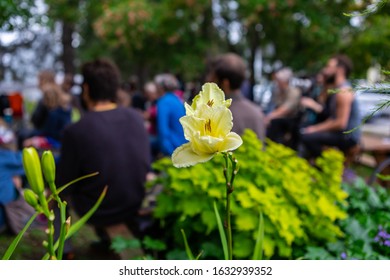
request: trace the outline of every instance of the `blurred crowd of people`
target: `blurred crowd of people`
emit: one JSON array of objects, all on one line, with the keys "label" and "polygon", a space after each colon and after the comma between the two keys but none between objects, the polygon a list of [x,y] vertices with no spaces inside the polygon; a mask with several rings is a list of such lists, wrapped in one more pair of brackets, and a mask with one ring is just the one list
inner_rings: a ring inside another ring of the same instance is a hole
[{"label": "blurred crowd of people", "polygon": [[[138,212],[145,196],[144,183],[153,171],[151,163],[158,159],[171,155],[175,149],[187,141],[179,120],[185,113],[184,102],[191,103],[194,93],[194,88],[189,88],[176,76],[170,73],[160,73],[141,86],[134,76],[124,81],[116,65],[109,60],[99,59],[85,63],[81,68],[82,80],[82,91],[80,95],[72,95],[73,75],[66,75],[62,84],[55,83],[55,72],[45,71],[39,73],[39,88],[43,96],[36,105],[29,121],[31,125],[13,132],[11,122],[7,117],[9,104],[2,104],[0,123],[0,205],[14,200],[17,193],[13,189],[15,178],[23,175],[20,151],[25,147],[33,146],[40,150],[50,149],[54,151],[58,165],[57,184],[62,185],[81,176],[99,171],[97,176],[87,179],[68,188],[63,195],[69,199],[77,214],[82,215],[88,211],[96,201],[104,187],[108,186],[107,196],[101,206],[90,220],[102,242],[108,242],[103,227],[117,223],[126,223],[136,235],[139,230],[137,226]],[[298,154],[312,162],[326,147],[335,147],[345,152],[359,144],[360,133],[359,129],[360,119],[357,104],[349,78],[353,64],[346,55],[333,55],[317,75],[312,87],[304,91],[291,83],[295,73],[287,66],[272,73],[273,91],[270,109],[266,111],[248,98],[244,88],[247,84],[247,67],[243,58],[233,53],[220,54],[209,62],[204,82],[214,82],[225,92],[226,98],[232,98],[233,131],[241,135],[247,129],[252,129],[263,142],[267,138],[296,150]],[[6,225],[6,218],[0,208],[0,227]],[[350,134],[343,132],[354,129]],[[195,87],[195,93],[201,88]]]}]

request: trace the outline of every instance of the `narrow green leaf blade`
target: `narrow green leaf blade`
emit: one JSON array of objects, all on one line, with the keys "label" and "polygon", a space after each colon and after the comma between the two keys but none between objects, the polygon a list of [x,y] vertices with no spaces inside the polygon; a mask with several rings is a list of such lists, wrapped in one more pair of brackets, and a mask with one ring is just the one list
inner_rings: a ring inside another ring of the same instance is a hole
[{"label": "narrow green leaf blade", "polygon": [[100,205],[104,198],[106,194],[107,190],[108,187],[106,186],[102,192],[100,196],[94,206],[82,217],[75,223],[71,226],[66,236],[66,239],[70,238],[73,234],[77,232],[88,220],[90,218]]},{"label": "narrow green leaf blade", "polygon": [[29,220],[24,227],[18,234],[12,242],[5,253],[2,259],[3,260],[9,260],[13,253],[20,241],[24,234],[31,225],[32,223],[39,214],[37,211]]},{"label": "narrow green leaf blade", "polygon": [[214,202],[214,210],[217,222],[219,232],[223,250],[224,254],[225,260],[228,260],[229,259],[228,254],[228,248],[226,236],[225,232],[220,215],[215,201]]},{"label": "narrow green leaf blade", "polygon": [[185,250],[187,255],[190,260],[195,260],[194,256],[190,248],[187,240],[186,235],[183,229],[181,229],[181,232],[182,234],[185,247]]},{"label": "narrow green leaf blade", "polygon": [[88,174],[78,178],[70,182],[59,188],[58,187],[57,194],[61,193],[64,189],[65,189],[71,185],[77,182],[85,179],[91,177],[95,176],[99,174],[99,172],[93,172],[95,173]]},{"label": "narrow green leaf blade", "polygon": [[259,220],[259,225],[258,230],[255,247],[253,255],[252,260],[262,260],[263,249],[264,231],[264,222],[263,215],[260,211]]}]

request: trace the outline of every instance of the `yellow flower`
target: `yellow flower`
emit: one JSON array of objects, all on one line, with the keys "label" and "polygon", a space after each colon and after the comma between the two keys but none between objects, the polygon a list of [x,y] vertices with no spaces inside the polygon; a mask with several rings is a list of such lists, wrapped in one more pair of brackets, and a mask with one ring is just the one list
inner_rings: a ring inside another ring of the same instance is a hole
[{"label": "yellow flower", "polygon": [[231,131],[233,124],[233,119],[231,111],[227,108],[231,105],[231,100],[226,100],[223,91],[218,88],[215,84],[207,83],[202,87],[203,91],[201,91],[199,95],[194,98],[192,106],[186,105],[186,116],[182,117],[180,120],[184,130],[185,137],[189,142],[177,148],[172,155],[172,161],[175,167],[184,167],[194,165],[201,162],[205,162],[214,157],[216,153],[231,151],[237,149],[242,143],[241,137],[237,134]]},{"label": "yellow flower", "polygon": [[198,92],[200,93],[194,97],[191,106],[185,103],[186,113],[187,116],[196,114],[197,109],[201,104],[205,104],[211,107],[225,106],[226,108],[230,107],[232,101],[231,99],[225,100],[225,96],[223,91],[214,83],[205,83],[202,87],[202,91]]}]

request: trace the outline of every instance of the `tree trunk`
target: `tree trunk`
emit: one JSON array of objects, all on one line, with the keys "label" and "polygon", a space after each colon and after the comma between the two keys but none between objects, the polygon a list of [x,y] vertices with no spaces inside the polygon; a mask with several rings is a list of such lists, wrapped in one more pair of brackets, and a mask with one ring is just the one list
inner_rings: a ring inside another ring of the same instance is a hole
[{"label": "tree trunk", "polygon": [[62,40],[63,48],[62,61],[64,70],[64,74],[65,73],[75,74],[75,68],[74,64],[75,58],[75,53],[74,49],[72,45],[72,37],[74,30],[74,25],[75,24],[64,21],[62,25]]},{"label": "tree trunk", "polygon": [[252,25],[249,30],[249,39],[250,55],[249,64],[250,62],[249,68],[250,66],[250,86],[251,84],[249,98],[253,101],[254,98],[253,93],[253,88],[256,83],[255,74],[255,66],[256,52],[260,44],[260,37],[257,30],[256,29],[255,25]]}]

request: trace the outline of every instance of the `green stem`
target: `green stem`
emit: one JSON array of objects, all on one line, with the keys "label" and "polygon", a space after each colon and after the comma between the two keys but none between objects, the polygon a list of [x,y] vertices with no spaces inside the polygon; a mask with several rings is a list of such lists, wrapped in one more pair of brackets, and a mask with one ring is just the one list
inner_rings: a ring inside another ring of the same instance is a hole
[{"label": "green stem", "polygon": [[66,225],[67,227],[66,220],[66,202],[62,202],[59,200],[60,215],[61,225],[59,237],[59,243],[57,253],[57,259],[62,261],[64,246],[66,234]]},{"label": "green stem", "polygon": [[54,221],[48,217],[48,252],[50,256],[50,259],[54,259],[56,258],[55,254],[54,245]]},{"label": "green stem", "polygon": [[230,198],[231,192],[227,187],[226,206],[226,231],[228,247],[228,259],[231,260],[232,260],[232,242],[231,223],[230,202]]},{"label": "green stem", "polygon": [[[226,165],[224,169],[224,174],[226,182],[226,215],[225,219],[226,233],[228,252],[228,259],[232,261],[232,240],[231,221],[231,212],[230,207],[231,203],[231,194],[233,190],[232,179],[234,180],[234,168],[229,169],[229,159],[232,160],[231,155],[230,157],[228,153],[223,153],[223,155],[225,159],[225,163]],[[232,171],[232,174],[229,179],[229,171]],[[233,167],[234,167],[233,160],[232,162]]]}]

